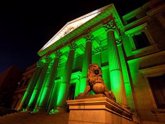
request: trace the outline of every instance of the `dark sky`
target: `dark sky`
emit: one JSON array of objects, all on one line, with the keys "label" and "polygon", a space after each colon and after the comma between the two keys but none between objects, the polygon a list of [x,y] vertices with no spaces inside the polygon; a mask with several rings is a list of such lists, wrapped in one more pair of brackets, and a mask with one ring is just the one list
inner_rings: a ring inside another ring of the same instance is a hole
[{"label": "dark sky", "polygon": [[138,7],[144,3],[149,0],[55,0],[52,2],[46,0],[43,2],[39,1],[37,2],[33,2],[24,0],[20,1],[12,0],[15,2],[7,1],[4,3],[0,3],[0,72],[2,71],[11,65],[16,65],[22,69],[32,64],[39,59],[37,52],[53,35],[69,21],[74,19],[85,14],[100,8],[111,3],[114,3],[120,15],[122,15]]}]

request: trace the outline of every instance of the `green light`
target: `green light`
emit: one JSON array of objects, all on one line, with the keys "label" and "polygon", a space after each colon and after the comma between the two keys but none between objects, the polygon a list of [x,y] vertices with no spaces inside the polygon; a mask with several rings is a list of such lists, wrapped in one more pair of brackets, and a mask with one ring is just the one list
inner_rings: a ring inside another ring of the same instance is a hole
[{"label": "green light", "polygon": [[[32,76],[29,82],[27,83],[29,83],[27,88],[25,92],[19,105],[17,108],[17,110],[20,110],[22,108],[26,108],[28,104],[30,98],[32,94],[32,92],[36,84],[38,78],[41,71],[41,67],[39,66],[37,66],[35,71]],[[38,62],[37,65],[39,64],[39,65],[42,63]]]},{"label": "green light", "polygon": [[56,106],[60,106],[65,94],[66,88],[66,84],[62,83],[61,83],[58,88],[59,89],[58,92],[57,101]]},{"label": "green light", "polygon": [[101,66],[101,53],[98,53],[92,56],[92,63],[98,64],[100,68]]},{"label": "green light", "polygon": [[127,101],[128,105],[131,109],[132,110],[134,111],[135,107],[134,102],[132,101],[134,101],[133,97],[131,84],[129,75],[128,72],[129,74],[127,64],[125,59],[122,47],[122,44],[121,44],[117,46],[119,47],[118,48],[120,60],[122,70],[122,74],[123,76],[125,89],[126,93]]},{"label": "green light", "polygon": [[41,59],[42,64],[43,63],[46,63],[46,59]]},{"label": "green light", "polygon": [[79,93],[83,93],[86,86],[86,78],[82,78],[81,81],[81,83],[79,83]]},{"label": "green light", "polygon": [[118,96],[118,92],[121,90],[120,87],[121,84],[120,83],[122,82],[120,76],[121,76],[121,72],[119,70],[115,70],[110,72],[110,76],[111,78],[110,79],[112,83],[111,84],[111,90],[112,88],[116,96]]},{"label": "green light", "polygon": [[50,77],[50,73],[52,66],[52,62],[50,62],[47,70],[43,80],[43,84],[40,91],[39,95],[37,99],[36,105],[38,106],[42,106],[43,100],[45,99],[47,92],[47,86],[49,82],[50,78],[48,77]]},{"label": "green light", "polygon": [[54,59],[56,55],[54,53],[50,55],[50,58],[53,60]]},{"label": "green light", "polygon": [[85,50],[83,58],[82,73],[81,77],[82,75],[81,79],[80,92],[84,92],[84,91],[86,87],[86,80],[89,63],[90,65],[92,62],[92,41],[86,41],[85,48]]},{"label": "green light", "polygon": [[[27,89],[31,88],[29,86],[31,85],[28,85],[28,87],[25,92],[19,105],[18,110],[22,109],[20,108],[25,106],[22,105],[25,104],[25,102],[24,104],[25,100],[29,94],[28,95],[29,90]],[[25,109],[24,107],[23,109]]]},{"label": "green light", "polygon": [[31,113],[35,113],[39,112],[39,109],[38,108],[34,108],[32,112],[31,110]]},{"label": "green light", "polygon": [[132,79],[133,83],[136,84],[138,79],[138,75],[139,65],[141,60],[139,59],[136,59],[128,61],[129,66]]},{"label": "green light", "polygon": [[110,91],[110,87],[111,89],[110,83],[109,72],[108,68],[104,68],[106,69],[102,68],[102,77],[104,81],[105,84]]},{"label": "green light", "polygon": [[30,107],[32,103],[33,102],[36,95],[37,90],[34,90],[28,104],[28,107]]},{"label": "green light", "polygon": [[120,40],[120,36],[118,31],[115,31],[114,34],[116,40]]},{"label": "green light", "polygon": [[48,89],[47,87],[44,87],[42,93],[40,94],[42,94],[39,98],[38,96],[39,104],[37,105],[41,106],[43,102],[44,98],[45,99]]},{"label": "green light", "polygon": [[[55,66],[57,70],[58,74],[54,71],[53,63],[49,63],[48,69],[44,70],[43,74],[38,80],[32,93],[28,106],[30,107],[35,100],[37,106],[33,111],[38,111],[37,107],[46,105],[50,109],[50,114],[56,112],[56,109],[53,107],[62,106],[63,102],[67,94],[68,88],[71,82],[76,84],[75,95],[74,93],[75,98],[79,93],[83,93],[86,86],[86,80],[88,68],[89,64],[94,63],[98,64],[102,69],[102,76],[107,88],[112,90],[117,97],[121,97],[121,91],[122,91],[121,87],[124,79],[124,83],[126,90],[127,97],[131,100],[132,93],[128,71],[128,69],[124,54],[122,52],[120,46],[117,49],[115,41],[121,38],[117,32],[114,33],[115,39],[112,39],[112,37],[108,37],[107,32],[103,27],[98,28],[97,26],[97,30],[91,29],[92,32],[90,32],[94,37],[91,42],[86,42],[86,38],[81,38],[76,41],[76,45],[82,47],[75,50],[75,54],[79,56],[84,56],[80,63],[73,62],[74,58],[74,52],[70,53],[69,57],[66,57],[66,53],[70,50],[68,46],[64,43],[69,43],[70,39],[80,36],[85,31],[96,24],[100,25],[100,21],[102,27],[102,21],[109,19],[113,16],[116,20],[117,24],[121,31],[124,30],[120,19],[117,13],[113,7],[111,4],[111,7],[107,9],[98,16],[89,21],[88,23],[81,26],[77,29],[60,39],[54,44],[47,48],[42,51],[39,51],[39,56],[43,56],[48,53],[48,54],[57,49],[55,48],[60,48],[60,52],[65,53],[60,58],[60,64]],[[138,71],[139,61],[131,61],[127,61],[130,68],[132,78],[134,83],[136,82]],[[124,48],[126,52],[126,57],[131,56],[140,52],[138,51],[132,52],[131,45],[129,37],[125,35],[125,37],[123,40]],[[70,82],[70,76],[72,73],[72,65],[73,63],[74,72],[78,67],[78,71],[83,71],[79,74],[75,75]],[[53,59],[57,56],[53,53],[53,54],[49,55],[50,58]],[[46,63],[46,59],[42,57],[41,62]],[[92,55],[94,50],[96,50],[101,47],[101,49]],[[137,30],[133,29],[132,32],[126,32],[127,35]],[[23,99],[25,99],[28,94],[26,91]],[[46,99],[50,100],[47,103]],[[53,74],[54,78],[51,78]],[[84,50],[84,45],[85,47],[85,53]],[[78,77],[78,79],[74,79]],[[80,58],[75,58],[78,59]],[[82,66],[82,70],[81,69]]]},{"label": "green light", "polygon": [[29,101],[28,106],[29,108],[32,104],[36,104],[36,101],[38,101],[38,96],[41,94],[39,94],[44,81],[46,72],[47,72],[48,64],[47,62],[43,67],[37,82],[32,93],[32,95]]},{"label": "green light", "polygon": [[22,111],[23,112],[27,112],[27,109],[23,108]]},{"label": "green light", "polygon": [[59,112],[59,110],[55,109],[51,109],[49,113],[49,115],[55,114]]},{"label": "green light", "polygon": [[106,32],[104,28],[102,27],[92,32],[92,35],[95,37],[99,36],[100,40],[107,38],[106,37]]}]

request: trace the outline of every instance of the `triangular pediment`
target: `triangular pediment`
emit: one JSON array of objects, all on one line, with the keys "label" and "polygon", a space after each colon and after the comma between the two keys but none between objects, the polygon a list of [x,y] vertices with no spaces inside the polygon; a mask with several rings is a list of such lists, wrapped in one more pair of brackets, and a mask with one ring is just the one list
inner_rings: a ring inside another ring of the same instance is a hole
[{"label": "triangular pediment", "polygon": [[67,23],[65,24],[67,25],[62,26],[64,27],[60,29],[62,30],[59,30],[46,44],[40,49],[42,50],[46,49],[48,47],[53,44],[61,38],[68,34],[72,31],[79,27],[93,18],[100,14],[106,7],[101,8],[99,9],[89,13],[85,15],[75,19]]},{"label": "triangular pediment", "polygon": [[108,20],[114,19],[117,25],[120,30],[124,30],[123,25],[119,16],[114,6],[114,4],[109,4],[111,5],[108,5],[99,9],[89,13],[85,15],[71,21],[67,23],[61,29],[38,51],[38,55],[40,56],[44,56],[45,54],[50,53],[61,48],[71,41],[76,39],[78,37],[84,34],[89,31],[88,29],[96,27],[100,25],[100,26]]}]

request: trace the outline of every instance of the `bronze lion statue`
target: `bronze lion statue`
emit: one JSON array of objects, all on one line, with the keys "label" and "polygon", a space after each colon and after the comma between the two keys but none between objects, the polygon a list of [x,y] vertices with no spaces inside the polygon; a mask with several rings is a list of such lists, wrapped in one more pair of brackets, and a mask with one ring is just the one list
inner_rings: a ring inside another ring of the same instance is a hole
[{"label": "bronze lion statue", "polygon": [[115,101],[116,101],[116,99],[114,95],[110,90],[109,92],[102,78],[102,72],[100,67],[96,64],[90,64],[88,69],[87,80],[87,85],[85,90],[83,94],[82,92],[78,97],[89,95],[87,94],[92,90],[93,90],[95,94],[103,94],[107,97]]}]

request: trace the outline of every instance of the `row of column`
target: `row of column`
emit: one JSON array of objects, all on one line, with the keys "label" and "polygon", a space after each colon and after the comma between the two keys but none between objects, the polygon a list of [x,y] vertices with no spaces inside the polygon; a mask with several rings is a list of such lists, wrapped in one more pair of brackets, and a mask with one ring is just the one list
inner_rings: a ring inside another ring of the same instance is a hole
[{"label": "row of column", "polygon": [[[35,72],[32,77],[25,93],[23,97],[20,105],[20,109],[23,108],[29,109],[29,108],[34,106],[35,110],[39,110],[42,106],[47,108],[45,109],[49,111],[54,108],[57,101],[57,93],[59,89],[57,91],[57,84],[54,82],[57,74],[57,71],[60,55],[58,51],[56,54],[55,60],[53,62],[51,67],[49,68],[50,61],[47,62],[43,64],[38,64],[38,65]],[[106,26],[105,27],[107,33],[108,51],[109,71],[110,75],[111,89],[115,96],[116,96],[117,102],[121,104],[126,106],[127,105],[126,96],[123,79],[120,61],[119,58],[114,32],[116,31],[116,27],[110,25]],[[74,44],[70,44],[70,50],[68,54],[68,58],[66,64],[65,69],[61,83],[65,85],[65,91],[63,95],[62,101],[60,102],[60,106],[64,107],[65,104],[68,96],[70,83],[70,78],[71,78],[73,62],[74,62],[75,48]],[[85,53],[84,53],[82,69],[81,82],[80,92],[83,92],[86,86],[86,78],[89,64],[93,63],[92,62],[92,39],[91,35],[86,35]],[[47,79],[45,79],[46,72],[47,74]],[[45,88],[40,88],[43,87]]]}]

